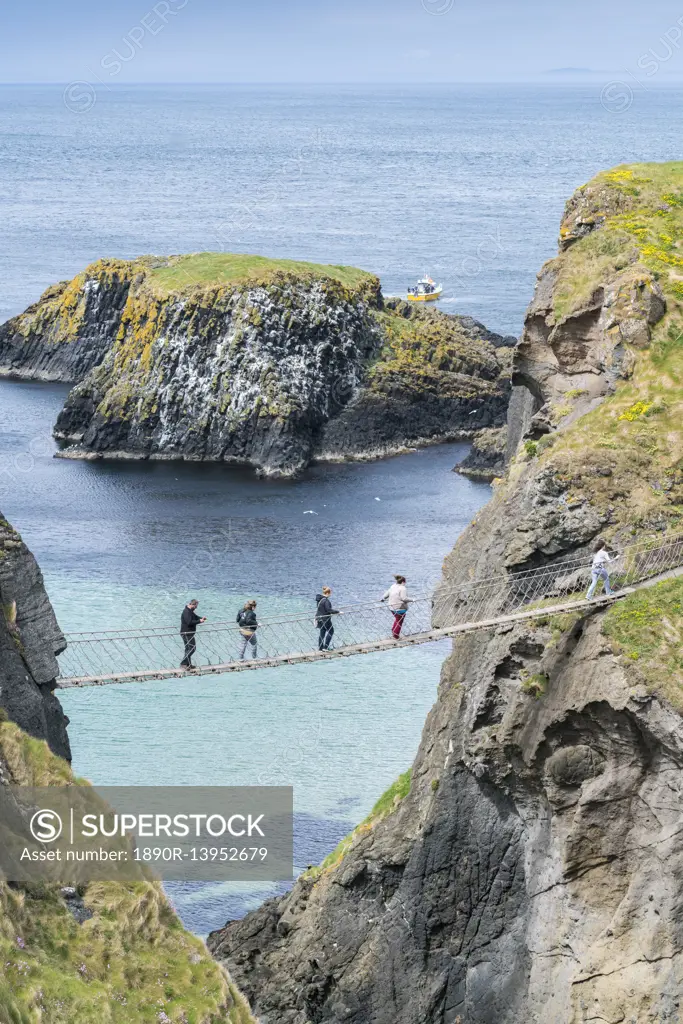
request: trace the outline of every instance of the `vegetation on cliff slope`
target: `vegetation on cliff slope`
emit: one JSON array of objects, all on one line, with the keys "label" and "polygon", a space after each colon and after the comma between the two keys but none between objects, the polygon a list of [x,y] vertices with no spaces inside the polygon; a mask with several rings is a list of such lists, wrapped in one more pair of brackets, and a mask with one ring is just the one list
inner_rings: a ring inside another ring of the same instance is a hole
[{"label": "vegetation on cliff slope", "polygon": [[[59,885],[0,883],[0,1021],[4,1024],[229,1024],[250,1024],[253,1020],[243,999],[207,952],[202,942],[185,931],[168,903],[159,883],[142,882],[126,884],[92,883],[79,887],[81,906],[90,917],[79,924],[62,897]],[[68,765],[50,752],[46,743],[27,736],[12,723],[0,719],[0,763],[11,780],[24,785],[66,785],[74,782]]]},{"label": "vegetation on cliff slope", "polygon": [[369,814],[350,834],[343,838],[333,851],[324,859],[321,865],[309,868],[305,875],[310,878],[317,878],[322,872],[335,867],[341,862],[355,840],[368,833],[380,822],[394,812],[400,803],[410,793],[412,773],[412,768],[399,776],[377,801]]},{"label": "vegetation on cliff slope", "polygon": [[[620,167],[597,176],[569,202],[561,233],[561,245],[568,246],[550,265],[557,276],[552,290],[556,322],[585,306],[598,291],[613,289],[610,311],[616,321],[626,296],[636,305],[653,279],[666,299],[666,314],[652,327],[650,339],[626,346],[633,371],[593,410],[525,451],[526,458],[538,457],[556,469],[573,500],[587,500],[610,513],[615,527],[626,524],[634,531],[683,523],[683,163]],[[567,392],[565,415],[581,396]],[[605,333],[619,329],[608,320],[604,324]]]},{"label": "vegetation on cliff slope", "polygon": [[651,689],[670,701],[679,711],[683,712],[683,578],[675,578],[635,592],[612,606],[603,619],[602,629],[617,651],[624,656],[636,678],[641,680]]},{"label": "vegetation on cliff slope", "polygon": [[483,338],[467,333],[458,319],[436,310],[411,307],[409,303],[392,300],[382,311],[375,314],[383,333],[384,343],[368,374],[368,386],[373,392],[383,393],[398,387],[411,392],[429,392],[448,397],[468,397],[480,391],[494,390],[494,381],[509,374],[512,350],[506,347],[496,350]]}]

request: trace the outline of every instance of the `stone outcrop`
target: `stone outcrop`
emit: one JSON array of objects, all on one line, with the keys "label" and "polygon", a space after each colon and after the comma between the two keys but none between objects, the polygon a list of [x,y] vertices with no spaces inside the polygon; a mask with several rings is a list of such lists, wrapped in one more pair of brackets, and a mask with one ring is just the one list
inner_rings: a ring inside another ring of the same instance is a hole
[{"label": "stone outcrop", "polygon": [[58,674],[57,654],[66,646],[46,592],[39,567],[20,537],[7,521],[0,517],[0,706],[11,720],[32,736],[46,740],[54,753],[68,760],[71,756],[67,731],[68,720],[54,694],[55,680]]},{"label": "stone outcrop", "polygon": [[[0,329],[0,372],[76,382],[54,427],[65,457],[179,459],[221,461],[254,466],[262,475],[295,476],[313,459],[370,458],[437,441],[469,437],[477,430],[503,424],[509,397],[510,338],[496,335],[468,317],[454,317],[395,301],[383,302],[376,277],[356,270],[262,260],[241,275],[224,271],[241,258],[202,253],[197,257],[99,261],[71,282],[49,290],[38,303]],[[206,267],[220,269],[207,278]]]},{"label": "stone outcrop", "polygon": [[446,314],[392,298],[375,315],[382,340],[382,350],[365,372],[362,385],[350,397],[344,408],[324,425],[314,451],[317,460],[376,457],[435,442],[469,438],[482,429],[498,427],[505,422],[509,393],[511,350],[517,339],[495,334],[470,317]]},{"label": "stone outcrop", "polygon": [[454,469],[460,474],[476,480],[492,481],[504,475],[508,432],[506,426],[481,430],[474,438],[470,450],[465,458]]},{"label": "stone outcrop", "polygon": [[131,285],[144,271],[144,263],[137,267],[136,262],[104,260],[94,264],[71,281],[63,281],[47,289],[39,300],[19,315],[0,325],[0,376],[71,383],[80,380],[95,366],[99,364],[115,339]]},{"label": "stone outcrop", "polygon": [[[443,668],[437,701],[427,720],[406,795],[395,798],[391,814],[364,822],[338,852],[299,879],[291,892],[209,936],[210,949],[229,966],[263,1024],[581,1024],[593,1021],[663,1024],[680,1020],[683,977],[683,860],[678,840],[683,822],[683,671],[679,654],[683,628],[683,585],[679,579],[636,593],[616,606],[557,614],[459,637]],[[683,217],[670,199],[664,216],[654,212],[683,176],[683,166],[615,171],[600,177],[588,194],[617,192],[596,228],[581,232],[542,276],[512,371],[518,385],[511,415],[518,440],[505,480],[447,558],[435,603],[435,625],[447,622],[448,588],[468,581],[588,555],[598,535],[618,548],[633,537],[652,538],[679,528],[683,485],[683,400],[679,386],[683,355],[672,343],[671,321],[681,316],[677,280],[643,234],[649,219],[675,243],[683,238]],[[612,322],[606,295],[627,296]],[[568,207],[573,226],[580,222],[581,193]],[[620,326],[633,319],[648,326],[646,335]],[[635,227],[623,218],[625,209],[640,211]],[[555,402],[576,402],[576,407],[559,415]]]},{"label": "stone outcrop", "polygon": [[[579,189],[567,204],[560,232],[560,255],[544,265],[538,276],[534,296],[526,314],[524,329],[515,357],[512,389],[522,389],[511,401],[509,454],[513,454],[522,436],[535,440],[558,425],[585,414],[621,381],[631,378],[637,349],[648,348],[654,328],[665,315],[667,304],[655,267],[647,265],[637,238],[621,232],[621,223],[630,224],[625,215],[638,209],[640,192],[635,185],[647,181],[627,170],[616,170]],[[658,196],[649,217],[662,213],[663,203]],[[604,244],[607,255],[603,255],[599,244],[613,234],[614,240]],[[576,244],[590,235],[590,244],[582,246]],[[597,265],[596,248],[602,263]]]}]

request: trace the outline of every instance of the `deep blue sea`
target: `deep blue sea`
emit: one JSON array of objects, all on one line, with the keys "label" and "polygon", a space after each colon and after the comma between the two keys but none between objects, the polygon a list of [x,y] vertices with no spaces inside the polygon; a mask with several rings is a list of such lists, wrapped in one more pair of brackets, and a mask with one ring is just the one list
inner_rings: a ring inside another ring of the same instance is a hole
[{"label": "deep blue sea", "polygon": [[[599,86],[499,86],[419,87],[99,87],[90,110],[68,109],[61,87],[0,87],[0,320],[21,311],[52,282],[70,277],[96,258],[220,249],[365,267],[381,276],[385,294],[400,294],[425,270],[444,283],[444,310],[474,315],[495,330],[518,334],[539,266],[554,254],[561,209],[574,188],[605,167],[626,161],[680,158],[682,89],[643,92],[621,113],[604,108]],[[321,582],[329,582],[341,603],[374,596],[394,571],[404,571],[414,585],[434,577],[446,552],[491,492],[450,472],[466,447],[442,446],[379,463],[317,467],[296,483],[272,483],[228,467],[142,463],[78,463],[54,460],[50,429],[66,390],[60,386],[0,382],[0,508],[20,530],[41,563],[62,627],[82,630],[149,620],[149,610],[173,623],[190,590],[200,598],[205,614],[226,619],[248,594],[257,596],[264,617],[312,599]],[[368,811],[382,790],[413,761],[426,714],[435,696],[444,648],[438,645],[316,666],[300,666],[201,680],[140,684],[64,693],[77,772],[101,784],[247,784],[262,780],[295,785],[298,867],[318,860]],[[185,923],[202,934],[259,902],[273,887],[168,887]]]}]

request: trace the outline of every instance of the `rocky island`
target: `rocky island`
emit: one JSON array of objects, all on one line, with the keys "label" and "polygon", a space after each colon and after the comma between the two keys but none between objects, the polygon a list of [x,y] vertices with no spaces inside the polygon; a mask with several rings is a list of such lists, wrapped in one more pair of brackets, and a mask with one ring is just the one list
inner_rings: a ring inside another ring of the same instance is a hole
[{"label": "rocky island", "polygon": [[[147,1021],[206,1024],[255,1024],[246,1004],[226,974],[212,960],[202,942],[183,929],[158,883],[143,881],[127,884],[101,882],[62,887],[45,883],[0,883],[0,1020],[5,1024],[36,1024],[40,1021],[80,1024],[143,1024]],[[86,783],[73,777],[69,764],[68,721],[54,692],[58,669],[55,655],[65,644],[43,584],[42,575],[33,557],[8,521],[0,519],[0,786],[67,786]]]},{"label": "rocky island", "polygon": [[[300,877],[291,893],[212,934],[209,947],[229,968],[263,1024],[576,1024],[593,1021],[663,1024],[680,1020],[683,982],[683,777],[683,580],[677,577],[636,592],[616,604],[473,633],[454,641],[414,764],[378,802],[372,813],[324,862]],[[442,589],[470,579],[555,563],[570,554],[587,558],[599,535],[618,549],[632,539],[653,540],[683,527],[683,164],[622,167],[600,175],[571,198],[561,225],[560,254],[542,269],[514,361],[507,475],[445,562]]]},{"label": "rocky island", "polygon": [[510,347],[516,339],[497,336],[472,319],[414,307],[399,300],[383,300],[377,277],[358,269],[207,252],[189,256],[98,261],[73,280],[50,287],[35,305],[0,327],[0,375],[75,383],[54,428],[67,457],[208,460],[254,466],[262,475],[293,476],[313,460],[377,457],[427,443],[472,437],[481,429],[503,426],[509,397]]}]

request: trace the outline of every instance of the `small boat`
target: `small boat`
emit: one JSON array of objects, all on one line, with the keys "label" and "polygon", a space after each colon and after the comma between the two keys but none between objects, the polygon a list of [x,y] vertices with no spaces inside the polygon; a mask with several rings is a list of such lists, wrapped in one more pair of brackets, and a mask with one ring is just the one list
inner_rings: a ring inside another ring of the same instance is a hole
[{"label": "small boat", "polygon": [[439,298],[443,290],[442,284],[436,285],[432,278],[425,274],[425,276],[419,280],[414,288],[409,288],[407,295],[408,301],[423,302],[435,301]]}]

